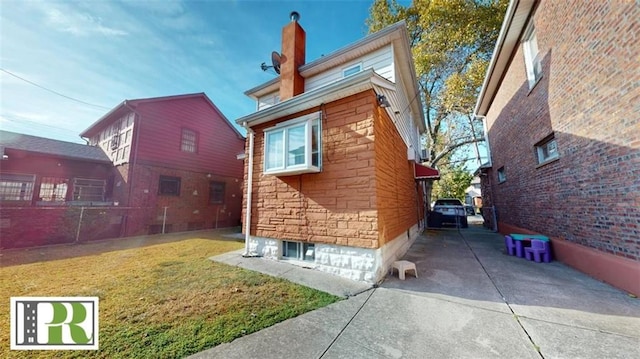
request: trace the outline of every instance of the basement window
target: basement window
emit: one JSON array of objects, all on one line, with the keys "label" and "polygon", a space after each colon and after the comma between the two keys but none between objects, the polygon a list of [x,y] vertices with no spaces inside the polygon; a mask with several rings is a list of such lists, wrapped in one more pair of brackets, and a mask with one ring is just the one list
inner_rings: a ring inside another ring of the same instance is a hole
[{"label": "basement window", "polygon": [[264,155],[265,153],[264,170],[264,174],[281,175],[292,175],[306,173],[320,172],[321,168],[321,129],[320,112],[306,115],[293,120],[281,123],[264,131],[265,142]]},{"label": "basement window", "polygon": [[309,261],[313,262],[315,259],[315,245],[312,243],[305,243],[289,241],[283,241],[283,249],[282,253],[283,258],[288,259],[300,260],[305,261]]}]

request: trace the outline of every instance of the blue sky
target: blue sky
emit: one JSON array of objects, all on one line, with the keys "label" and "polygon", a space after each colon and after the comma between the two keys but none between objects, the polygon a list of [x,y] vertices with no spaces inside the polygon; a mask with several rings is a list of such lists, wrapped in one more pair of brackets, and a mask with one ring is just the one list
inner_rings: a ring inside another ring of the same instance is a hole
[{"label": "blue sky", "polygon": [[81,103],[58,95],[0,71],[0,128],[4,130],[81,143],[79,133],[123,100],[200,92],[205,92],[230,121],[255,111],[255,103],[242,92],[277,76],[272,71],[264,72],[259,68],[262,62],[270,63],[270,52],[281,50],[281,29],[289,20],[289,13],[294,9],[301,14],[300,23],[307,33],[307,63],[366,36],[365,20],[368,16],[371,0],[242,1],[218,0],[146,0],[124,1],[91,0],[75,1],[35,1],[1,0],[0,5],[0,68],[52,91],[87,103]]}]

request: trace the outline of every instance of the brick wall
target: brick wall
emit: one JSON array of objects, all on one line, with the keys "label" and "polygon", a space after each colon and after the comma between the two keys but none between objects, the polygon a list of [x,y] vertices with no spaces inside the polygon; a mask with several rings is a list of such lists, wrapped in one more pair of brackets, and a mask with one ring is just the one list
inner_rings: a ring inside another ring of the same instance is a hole
[{"label": "brick wall", "polygon": [[[242,181],[238,178],[225,177],[196,172],[139,164],[135,167],[134,178],[134,187],[131,194],[131,205],[135,207],[152,208],[144,213],[128,219],[127,228],[127,235],[134,235],[145,234],[156,231],[151,226],[163,225],[164,207],[167,207],[167,215],[165,225],[171,225],[171,232],[234,226],[240,225],[242,186]],[[180,196],[175,196],[158,194],[159,179],[160,175],[180,178]],[[209,181],[225,182],[225,204],[209,204]]]},{"label": "brick wall", "polygon": [[[493,164],[490,175],[493,204],[497,207],[499,222],[566,240],[640,262],[640,85],[638,61],[640,54],[640,8],[633,2],[542,1],[534,16],[538,46],[543,56],[543,77],[531,91],[527,84],[522,48],[517,51],[487,117]],[[553,132],[560,153],[559,160],[542,165],[537,164],[534,145]],[[495,172],[503,166],[507,179],[504,183],[498,183]]]},{"label": "brick wall", "polygon": [[57,207],[6,207],[0,208],[0,248],[13,248],[30,247],[64,243],[81,242],[118,237],[121,232],[121,226],[125,215],[136,211],[123,208],[103,207],[92,207],[61,206]]}]

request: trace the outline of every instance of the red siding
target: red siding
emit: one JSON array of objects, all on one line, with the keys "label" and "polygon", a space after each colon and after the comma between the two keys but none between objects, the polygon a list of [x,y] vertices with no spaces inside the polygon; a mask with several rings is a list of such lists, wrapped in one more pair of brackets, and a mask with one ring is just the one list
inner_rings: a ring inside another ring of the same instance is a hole
[{"label": "red siding", "polygon": [[[203,97],[192,97],[180,99],[141,103],[137,106],[136,111],[140,116],[138,121],[139,141],[137,152],[137,163],[176,168],[189,171],[242,178],[243,162],[235,157],[244,151],[244,139],[236,132],[222,115]],[[198,135],[198,146],[197,153],[181,152],[181,136],[182,128],[186,128],[196,131]]]}]

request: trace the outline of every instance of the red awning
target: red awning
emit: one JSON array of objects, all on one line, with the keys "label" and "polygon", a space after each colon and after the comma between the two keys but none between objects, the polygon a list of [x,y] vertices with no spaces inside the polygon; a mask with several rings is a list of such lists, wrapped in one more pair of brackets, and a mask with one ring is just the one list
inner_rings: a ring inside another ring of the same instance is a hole
[{"label": "red awning", "polygon": [[438,170],[433,168],[416,163],[414,164],[415,172],[415,179],[438,179],[440,178],[440,174]]}]

